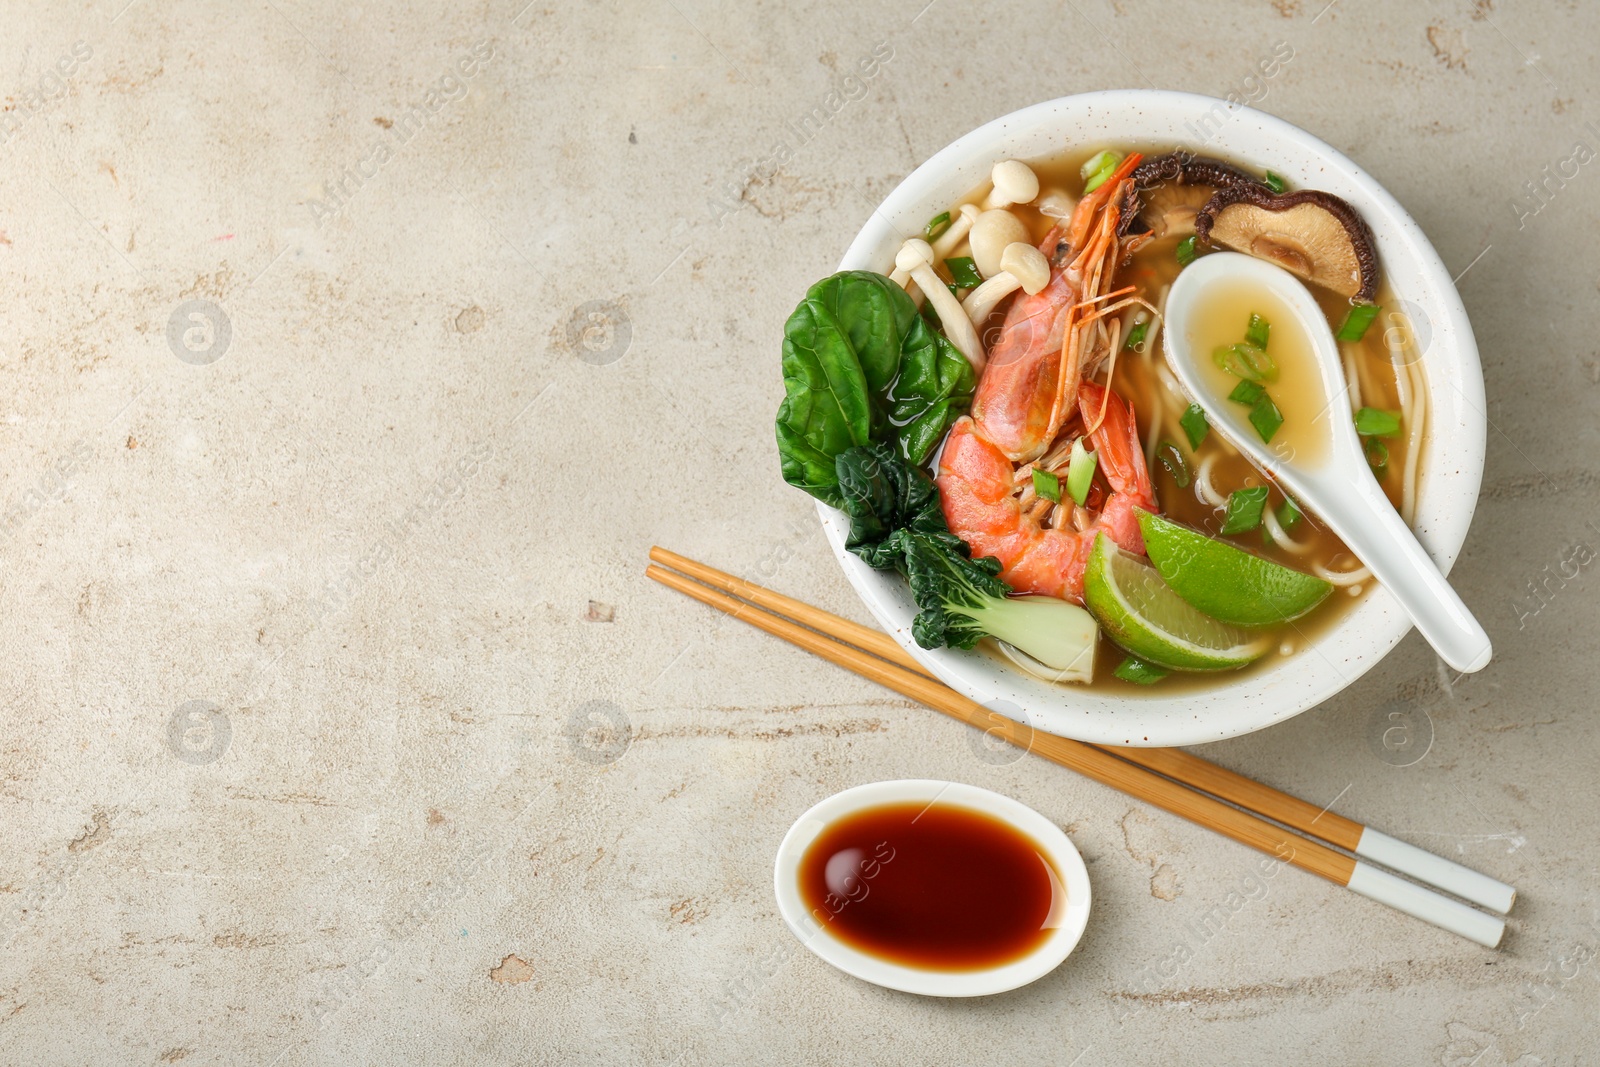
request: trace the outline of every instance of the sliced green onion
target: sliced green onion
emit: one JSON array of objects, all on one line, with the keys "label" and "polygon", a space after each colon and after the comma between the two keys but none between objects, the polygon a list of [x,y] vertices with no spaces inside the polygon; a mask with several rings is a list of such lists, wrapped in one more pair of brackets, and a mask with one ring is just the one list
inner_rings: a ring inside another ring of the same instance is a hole
[{"label": "sliced green onion", "polygon": [[1072,500],[1079,506],[1084,506],[1098,462],[1097,454],[1084,448],[1083,438],[1080,437],[1074,441],[1070,457],[1067,479],[1067,489]]},{"label": "sliced green onion", "polygon": [[949,258],[944,261],[945,266],[952,276],[952,283],[955,289],[967,289],[974,288],[981,284],[983,280],[971,256]]},{"label": "sliced green onion", "polygon": [[1086,180],[1108,166],[1113,170],[1122,157],[1116,152],[1109,150],[1102,150],[1094,155],[1083,164],[1080,169],[1080,179]]},{"label": "sliced green onion", "polygon": [[1037,496],[1055,503],[1060,503],[1062,498],[1060,480],[1055,473],[1036,468],[1032,472],[1032,479],[1034,490]]},{"label": "sliced green onion", "polygon": [[1188,266],[1196,257],[1196,238],[1193,234],[1182,240],[1176,247],[1175,256],[1181,266]]},{"label": "sliced green onion", "polygon": [[1148,333],[1149,321],[1142,321],[1133,325],[1130,330],[1126,341],[1125,348],[1137,351],[1142,351],[1141,347]]},{"label": "sliced green onion", "polygon": [[1263,181],[1274,194],[1282,194],[1287,188],[1287,182],[1280,176],[1268,170],[1264,175]]},{"label": "sliced green onion", "polygon": [[1267,394],[1261,386],[1254,382],[1242,379],[1229,394],[1228,399],[1237,403],[1251,405]]},{"label": "sliced green onion", "polygon": [[1269,491],[1267,485],[1233,491],[1229,496],[1225,518],[1220,531],[1222,535],[1231,535],[1251,531],[1261,524],[1263,510]]},{"label": "sliced green onion", "polygon": [[1218,367],[1239,378],[1254,382],[1274,382],[1278,380],[1279,370],[1275,362],[1263,349],[1252,344],[1243,343],[1215,348],[1213,355],[1214,361]]},{"label": "sliced green onion", "polygon": [[1179,448],[1171,441],[1163,440],[1156,448],[1156,457],[1172,476],[1179,489],[1187,488],[1192,480],[1187,461]]},{"label": "sliced green onion", "polygon": [[1351,342],[1360,341],[1379,313],[1380,307],[1375,304],[1354,305],[1336,334],[1338,340]]},{"label": "sliced green onion", "polygon": [[1245,335],[1245,343],[1262,350],[1268,349],[1271,326],[1270,322],[1260,315],[1252,311]]},{"label": "sliced green onion", "polygon": [[1192,449],[1197,449],[1206,438],[1209,430],[1209,425],[1203,410],[1199,405],[1191,403],[1180,418],[1179,423],[1183,429]]},{"label": "sliced green onion", "polygon": [[1284,421],[1282,414],[1270,396],[1264,390],[1262,394],[1254,403],[1248,419],[1256,429],[1264,443],[1269,443]]},{"label": "sliced green onion", "polygon": [[1293,499],[1286,496],[1284,500],[1275,511],[1276,518],[1279,526],[1286,533],[1290,533],[1298,526],[1302,519],[1302,513]]},{"label": "sliced green onion", "polygon": [[946,232],[951,224],[953,218],[948,210],[933,217],[925,227],[924,236],[930,242],[936,240]]},{"label": "sliced green onion", "polygon": [[1401,418],[1399,413],[1381,409],[1363,407],[1355,414],[1355,426],[1359,435],[1369,437],[1388,437],[1396,435],[1401,427]]},{"label": "sliced green onion", "polygon": [[1114,677],[1139,685],[1151,685],[1168,676],[1168,670],[1129,656],[1113,671]]},{"label": "sliced green onion", "polygon": [[1089,160],[1080,171],[1080,177],[1085,179],[1084,194],[1091,193],[1102,184],[1113,174],[1124,158],[1121,154],[1107,150],[1099,153]]},{"label": "sliced green onion", "polygon": [[1386,474],[1389,458],[1389,452],[1386,445],[1376,437],[1369,437],[1364,439],[1364,449],[1367,460],[1375,476],[1381,479]]}]

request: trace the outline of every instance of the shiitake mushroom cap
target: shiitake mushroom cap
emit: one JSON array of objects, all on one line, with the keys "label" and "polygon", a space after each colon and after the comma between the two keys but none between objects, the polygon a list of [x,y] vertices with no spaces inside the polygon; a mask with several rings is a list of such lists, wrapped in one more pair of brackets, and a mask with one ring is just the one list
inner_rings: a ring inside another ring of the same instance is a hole
[{"label": "shiitake mushroom cap", "polygon": [[1143,191],[1165,182],[1192,185],[1207,185],[1219,188],[1243,184],[1250,184],[1267,188],[1260,179],[1236,166],[1214,157],[1198,156],[1183,150],[1179,150],[1143,161],[1132,173],[1135,185]]},{"label": "shiitake mushroom cap", "polygon": [[1183,218],[1169,219],[1164,208],[1152,219],[1150,208],[1161,208],[1161,200],[1171,200],[1175,206],[1200,208],[1201,204],[1187,187],[1220,188],[1246,184],[1267,188],[1259,179],[1240,168],[1217,158],[1196,155],[1185,150],[1178,150],[1140,162],[1131,175],[1132,179],[1120,205],[1119,236],[1126,235],[1137,219],[1155,237],[1185,235],[1191,231],[1187,212],[1178,212]]},{"label": "shiitake mushroom cap", "polygon": [[1334,194],[1310,189],[1276,195],[1258,183],[1220,187],[1195,218],[1197,238],[1273,261],[1308,281],[1320,284],[1359,303],[1372,303],[1380,279],[1376,243],[1369,228],[1354,207]]},{"label": "shiitake mushroom cap", "polygon": [[1168,183],[1151,188],[1142,194],[1143,203],[1139,210],[1140,219],[1154,240],[1170,236],[1182,237],[1193,233],[1198,213],[1209,201],[1215,190],[1211,186]]}]

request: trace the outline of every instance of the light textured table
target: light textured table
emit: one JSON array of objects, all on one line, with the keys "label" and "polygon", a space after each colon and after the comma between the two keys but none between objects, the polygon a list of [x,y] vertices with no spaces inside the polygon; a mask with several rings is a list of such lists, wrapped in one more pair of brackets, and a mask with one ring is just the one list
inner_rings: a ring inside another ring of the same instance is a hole
[{"label": "light textured table", "polygon": [[[612,4],[119,0],[0,7],[0,371],[0,1061],[7,1064],[618,1063],[1570,1063],[1590,1055],[1600,967],[1596,848],[1595,594],[1600,144],[1595,6],[1517,2],[1167,4],[741,3],[688,0]],[[1256,855],[1037,760],[997,761],[960,728],[641,579],[653,541],[862,618],[802,495],[779,482],[771,434],[780,325],[806,284],[828,272],[870,208],[919,161],[985,119],[1061,93],[1149,85],[1246,96],[1352,154],[1417,216],[1460,281],[1483,350],[1492,428],[1480,511],[1454,578],[1492,633],[1498,657],[1483,674],[1452,682],[1414,636],[1344,695],[1284,726],[1207,749],[1205,755],[1516,883],[1523,892],[1505,948],[1491,953],[1292,870],[1255,881]],[[783,829],[822,795],[871,779],[954,777],[1019,797],[1068,829],[1088,859],[1097,901],[1087,935],[1066,966],[1026,990],[973,1003],[923,1000],[861,985],[798,949],[774,912],[769,863]],[[1256,65],[1288,45],[1293,58],[1262,80]]]}]

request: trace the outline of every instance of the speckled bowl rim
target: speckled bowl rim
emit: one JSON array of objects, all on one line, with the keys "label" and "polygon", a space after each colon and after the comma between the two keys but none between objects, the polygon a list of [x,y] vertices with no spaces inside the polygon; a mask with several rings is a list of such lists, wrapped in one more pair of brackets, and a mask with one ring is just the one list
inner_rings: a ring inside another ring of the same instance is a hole
[{"label": "speckled bowl rim", "polygon": [[[1415,529],[1421,543],[1447,574],[1461,549],[1475,510],[1484,465],[1486,430],[1483,376],[1471,325],[1450,275],[1418,224],[1376,180],[1336,149],[1280,118],[1202,95],[1158,90],[1112,90],[1064,97],[1023,108],[966,134],[918,167],[875,210],[840,262],[840,269],[886,269],[903,240],[982,181],[999,159],[1048,157],[1072,146],[1181,144],[1274,170],[1296,187],[1325,189],[1346,198],[1361,212],[1375,235],[1389,288],[1409,306],[1426,365],[1431,424],[1421,463]],[[1412,624],[1382,587],[1370,592],[1358,607],[1304,650],[1225,684],[1199,691],[1131,693],[1073,689],[1038,681],[980,651],[923,650],[910,637],[915,606],[900,576],[872,570],[844,548],[848,522],[841,512],[818,504],[822,526],[845,574],[879,624],[944,683],[992,709],[1040,730],[1092,743],[1141,746],[1193,745],[1254,732],[1308,710],[1352,684],[1400,642]],[[1212,131],[1201,145],[1194,134]]]}]

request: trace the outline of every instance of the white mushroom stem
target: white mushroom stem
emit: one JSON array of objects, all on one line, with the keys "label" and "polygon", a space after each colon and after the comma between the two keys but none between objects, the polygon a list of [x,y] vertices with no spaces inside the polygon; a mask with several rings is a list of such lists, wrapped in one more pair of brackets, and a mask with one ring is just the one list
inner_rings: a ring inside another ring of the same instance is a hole
[{"label": "white mushroom stem", "polygon": [[958,214],[944,233],[932,244],[934,255],[940,260],[949,257],[967,237],[975,221],[981,213],[979,208],[971,204],[961,204],[958,209]]},{"label": "white mushroom stem", "polygon": [[1001,301],[1019,288],[1031,295],[1042,291],[1049,282],[1050,268],[1048,260],[1039,249],[1025,242],[1014,242],[1005,248],[1001,257],[1001,270],[972,290],[963,301],[963,306],[972,322],[980,324],[986,321]]},{"label": "white mushroom stem", "polygon": [[[936,262],[948,258],[966,238],[973,224],[981,212],[974,204],[962,204],[944,233],[931,245]],[[911,277],[909,273],[896,267],[890,274],[891,280],[904,288]],[[910,292],[914,302],[920,308],[922,300],[920,290]]]},{"label": "white mushroom stem", "polygon": [[989,209],[1030,203],[1038,196],[1040,185],[1036,174],[1028,165],[1016,160],[1004,160],[994,165],[991,172],[992,189],[984,203],[984,208]]},{"label": "white mushroom stem", "polygon": [[912,238],[905,243],[896,257],[896,267],[906,272],[921,290],[940,318],[946,336],[969,361],[975,372],[981,374],[985,364],[984,352],[972,320],[933,268],[934,252],[928,242],[919,238]]}]

